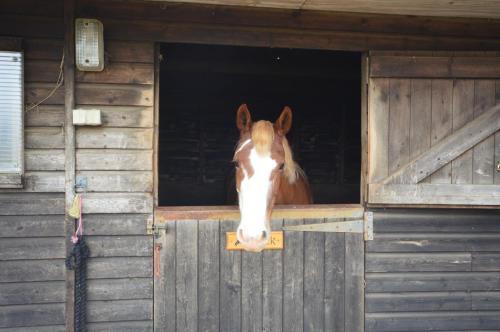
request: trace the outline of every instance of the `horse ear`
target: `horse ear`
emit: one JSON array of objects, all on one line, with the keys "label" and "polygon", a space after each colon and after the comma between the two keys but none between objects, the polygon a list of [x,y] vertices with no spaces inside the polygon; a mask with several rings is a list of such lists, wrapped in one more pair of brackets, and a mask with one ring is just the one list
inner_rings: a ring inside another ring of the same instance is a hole
[{"label": "horse ear", "polygon": [[242,104],[238,109],[237,111],[236,124],[239,130],[242,131],[249,131],[251,127],[252,122],[251,117],[251,115],[246,104]]},{"label": "horse ear", "polygon": [[278,132],[279,133],[283,135],[287,134],[291,128],[292,124],[292,110],[287,106],[285,106],[282,112],[279,117],[275,123],[275,127]]}]

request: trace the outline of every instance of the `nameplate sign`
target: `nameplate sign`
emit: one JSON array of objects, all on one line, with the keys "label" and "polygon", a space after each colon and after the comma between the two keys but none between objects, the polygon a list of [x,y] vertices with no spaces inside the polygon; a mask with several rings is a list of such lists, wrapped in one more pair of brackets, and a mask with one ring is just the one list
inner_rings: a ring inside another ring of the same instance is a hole
[{"label": "nameplate sign", "polygon": [[[269,243],[265,246],[264,250],[279,250],[284,248],[283,231],[272,231],[271,234],[271,238]],[[241,244],[238,242],[236,232],[226,232],[226,250],[242,250]]]}]

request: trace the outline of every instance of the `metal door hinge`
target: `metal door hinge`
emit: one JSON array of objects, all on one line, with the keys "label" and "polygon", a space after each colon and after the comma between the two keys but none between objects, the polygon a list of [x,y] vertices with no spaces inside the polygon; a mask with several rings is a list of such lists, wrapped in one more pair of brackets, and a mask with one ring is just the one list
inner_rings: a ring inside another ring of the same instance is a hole
[{"label": "metal door hinge", "polygon": [[343,221],[313,224],[308,224],[292,226],[286,226],[282,228],[285,231],[319,232],[327,232],[350,233],[360,233],[364,234],[364,241],[373,240],[374,237],[373,232],[373,212],[365,212],[363,218],[364,219],[360,219]]},{"label": "metal door hinge", "polygon": [[153,223],[153,219],[148,219],[147,224],[147,234],[150,235],[160,236],[160,231],[167,231],[167,224],[163,223],[159,224],[155,224]]}]

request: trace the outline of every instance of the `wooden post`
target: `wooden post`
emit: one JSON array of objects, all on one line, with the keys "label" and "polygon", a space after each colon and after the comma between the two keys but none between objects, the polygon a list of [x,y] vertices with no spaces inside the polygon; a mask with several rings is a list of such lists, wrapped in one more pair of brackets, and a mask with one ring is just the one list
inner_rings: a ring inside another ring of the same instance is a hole
[{"label": "wooden post", "polygon": [[[72,247],[71,236],[74,230],[74,219],[68,216],[68,211],[74,197],[75,179],[75,129],[72,123],[72,111],[75,105],[74,68],[74,24],[75,0],[66,0],[64,3],[64,26],[65,30],[64,39],[64,83],[65,105],[65,122],[64,126],[65,140],[65,217],[66,255],[67,257]],[[74,331],[74,272],[66,269],[66,291],[65,314],[66,332]]]}]

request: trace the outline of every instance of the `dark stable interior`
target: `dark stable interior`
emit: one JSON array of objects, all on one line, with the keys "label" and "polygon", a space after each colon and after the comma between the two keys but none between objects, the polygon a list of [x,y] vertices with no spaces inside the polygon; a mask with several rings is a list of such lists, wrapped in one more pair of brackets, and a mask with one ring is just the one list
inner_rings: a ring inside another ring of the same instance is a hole
[{"label": "dark stable interior", "polygon": [[242,102],[247,104],[254,120],[266,119],[274,122],[286,104],[291,107],[293,114],[293,125],[288,137],[296,160],[306,173],[312,188],[314,203],[322,204],[359,203],[361,160],[361,108],[360,104],[361,86],[361,53],[311,50],[182,44],[163,44],[161,48],[163,59],[160,66],[159,199],[159,206],[206,205],[235,205],[232,157],[239,133],[235,125],[236,110]]}]

